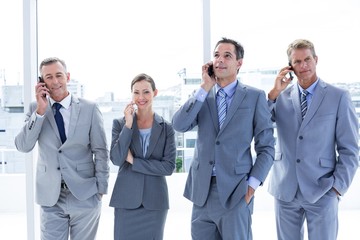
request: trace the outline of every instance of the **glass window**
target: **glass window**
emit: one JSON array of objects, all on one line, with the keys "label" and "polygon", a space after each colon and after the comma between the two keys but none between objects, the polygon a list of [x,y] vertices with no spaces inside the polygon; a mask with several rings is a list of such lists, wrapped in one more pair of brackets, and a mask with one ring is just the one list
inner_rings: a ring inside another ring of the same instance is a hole
[{"label": "glass window", "polygon": [[22,25],[22,1],[18,0],[5,0],[0,2],[0,29],[2,33],[0,40],[0,113],[0,173],[24,173],[25,167],[23,155],[17,152],[14,145],[14,138],[23,122],[24,117],[23,112],[24,102],[22,84]]},{"label": "glass window", "polygon": [[[156,81],[159,94],[156,104],[156,111],[169,120],[180,105],[198,88],[201,81],[201,65],[203,64],[202,1],[186,0],[179,1],[157,0],[122,1],[114,0],[93,1],[77,0],[30,0],[38,3],[38,62],[47,57],[56,56],[66,60],[71,77],[69,88],[75,94],[98,102],[103,113],[106,132],[110,144],[112,118],[122,116],[123,110],[130,98],[130,83],[133,77],[139,73],[144,72],[152,76]],[[209,0],[211,5],[210,20],[210,31],[211,53],[214,45],[222,36],[235,39],[242,43],[245,49],[245,58],[239,76],[242,81],[250,85],[267,90],[272,87],[274,77],[279,69],[287,65],[286,49],[288,44],[296,38],[307,38],[314,42],[319,57],[318,66],[319,76],[325,80],[350,90],[360,117],[360,101],[356,96],[360,96],[359,83],[356,73],[357,65],[355,58],[360,54],[360,37],[357,33],[360,28],[360,2],[353,0],[336,1],[328,0],[325,8],[322,1],[305,0],[300,2],[290,2],[286,0],[267,1]],[[24,122],[24,110],[23,83],[29,79],[23,74],[22,0],[0,0],[0,88],[0,187],[6,197],[0,199],[0,213],[13,210],[21,213],[25,212],[25,169],[24,154],[16,152],[13,139]],[[177,135],[178,157],[182,159],[182,169],[187,172],[191,165],[196,138],[196,128],[191,132]],[[25,239],[25,231],[19,231],[11,226],[18,226],[19,219],[25,222],[25,213],[20,217],[0,219],[0,224],[13,233],[24,234],[12,238]],[[340,239],[351,239],[344,235],[346,224],[343,224],[339,235]],[[112,219],[112,215],[105,211],[102,217]],[[112,167],[112,172],[116,172],[117,168]],[[104,228],[100,227],[100,236]],[[112,234],[106,229],[106,234]]]},{"label": "glass window", "polygon": [[26,202],[25,179],[25,161],[24,154],[20,153],[15,149],[14,138],[24,121],[23,104],[24,104],[22,84],[23,74],[23,70],[22,51],[23,47],[22,24],[22,0],[0,0],[0,29],[1,33],[0,42],[0,187],[1,191],[0,204],[0,224],[1,228],[0,235],[0,239],[26,239]]},{"label": "glass window", "polygon": [[189,148],[194,148],[195,147],[196,139],[186,139],[186,147]]}]

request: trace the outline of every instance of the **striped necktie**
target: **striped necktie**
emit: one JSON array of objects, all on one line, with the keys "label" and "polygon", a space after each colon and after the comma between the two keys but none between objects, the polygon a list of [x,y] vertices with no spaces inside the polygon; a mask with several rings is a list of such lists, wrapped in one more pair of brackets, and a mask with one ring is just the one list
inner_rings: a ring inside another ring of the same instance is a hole
[{"label": "striped necktie", "polygon": [[224,90],[224,89],[221,88],[218,92],[217,95],[217,99],[218,113],[219,127],[220,129],[225,119],[227,113],[227,109],[226,94]]},{"label": "striped necktie", "polygon": [[301,105],[301,112],[302,118],[303,120],[307,111],[308,106],[307,105],[307,101],[306,97],[309,93],[308,91],[304,90],[303,90],[301,94],[301,99],[300,97]]}]

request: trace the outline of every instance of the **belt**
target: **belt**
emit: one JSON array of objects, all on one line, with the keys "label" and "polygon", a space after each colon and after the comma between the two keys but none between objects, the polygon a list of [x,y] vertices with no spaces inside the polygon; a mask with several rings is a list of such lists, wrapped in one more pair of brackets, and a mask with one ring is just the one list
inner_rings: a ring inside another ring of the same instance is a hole
[{"label": "belt", "polygon": [[64,189],[68,189],[68,187],[65,182],[61,182],[61,188]]},{"label": "belt", "polygon": [[217,181],[216,180],[216,176],[212,176],[211,179],[211,184],[215,184]]}]

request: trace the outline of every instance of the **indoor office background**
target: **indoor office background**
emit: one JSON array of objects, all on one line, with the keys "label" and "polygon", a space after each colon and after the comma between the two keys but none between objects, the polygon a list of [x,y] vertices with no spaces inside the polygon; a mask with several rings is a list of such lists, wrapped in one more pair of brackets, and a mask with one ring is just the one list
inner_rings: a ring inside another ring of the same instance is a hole
[{"label": "indoor office background", "polygon": [[[222,37],[232,38],[242,43],[245,49],[244,63],[239,74],[239,80],[267,91],[272,87],[277,71],[287,64],[286,50],[289,43],[297,38],[306,38],[314,42],[319,58],[318,75],[326,81],[348,89],[351,93],[356,109],[360,113],[360,80],[357,71],[357,57],[360,53],[360,14],[360,2],[356,0],[301,1],[277,0],[242,1],[236,0],[152,0],[125,1],[113,0],[0,0],[0,173],[0,239],[39,239],[39,208],[34,202],[34,182],[37,150],[27,154],[16,152],[13,139],[23,124],[29,102],[34,100],[34,89],[38,73],[38,66],[42,59],[53,55],[66,60],[71,77],[69,88],[74,94],[96,101],[102,110],[109,145],[110,143],[112,118],[122,117],[123,108],[130,100],[130,82],[135,75],[144,71],[155,79],[160,93],[155,102],[155,111],[169,120],[178,108],[199,85],[202,65],[210,60],[215,43]],[[190,223],[191,203],[181,196],[196,139],[196,131],[177,135],[177,172],[168,178],[171,205],[165,229],[165,239],[190,239]],[[356,223],[360,216],[360,178],[357,172],[352,186],[340,203],[340,223],[339,240],[357,239]],[[257,191],[253,219],[254,239],[276,239],[272,197],[268,194],[266,184]],[[111,165],[109,194],[104,197],[103,210],[97,239],[112,239],[113,227],[113,209],[107,206],[116,174],[117,168]]]}]

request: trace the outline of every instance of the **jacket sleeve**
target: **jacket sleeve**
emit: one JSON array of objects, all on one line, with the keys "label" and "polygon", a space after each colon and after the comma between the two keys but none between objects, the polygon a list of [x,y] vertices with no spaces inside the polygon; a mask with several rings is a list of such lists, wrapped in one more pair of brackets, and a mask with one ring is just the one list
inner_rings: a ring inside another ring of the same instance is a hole
[{"label": "jacket sleeve", "polygon": [[90,135],[90,142],[92,151],[94,156],[95,168],[95,175],[97,180],[98,190],[100,194],[106,194],[108,189],[109,171],[110,171],[109,164],[109,154],[108,150],[107,145],[106,135],[104,130],[102,114],[96,105],[92,117],[92,123]]},{"label": "jacket sleeve", "polygon": [[23,152],[28,152],[32,151],[37,141],[42,128],[42,124],[45,118],[46,117],[37,117],[35,110],[36,108],[36,103],[31,103],[33,104],[30,104],[28,112],[26,114],[25,118],[25,122],[23,126],[20,131],[15,138],[15,145],[18,151]]}]

